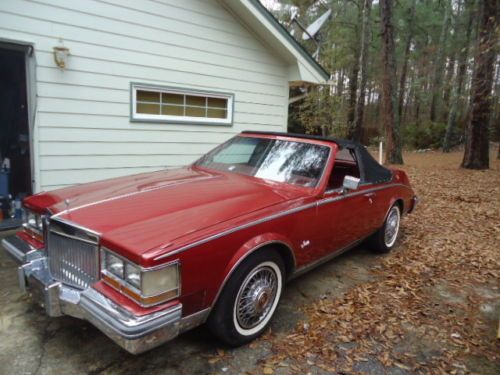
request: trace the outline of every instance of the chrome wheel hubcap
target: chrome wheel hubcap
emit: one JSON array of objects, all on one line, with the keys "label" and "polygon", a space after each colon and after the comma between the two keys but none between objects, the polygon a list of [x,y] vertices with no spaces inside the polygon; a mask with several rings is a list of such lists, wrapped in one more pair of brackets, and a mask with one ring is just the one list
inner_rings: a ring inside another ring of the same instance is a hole
[{"label": "chrome wheel hubcap", "polygon": [[277,294],[277,276],[274,270],[269,267],[259,267],[249,274],[243,283],[237,296],[236,309],[236,314],[237,320],[240,326],[245,329],[250,329],[256,326],[264,320],[270,311]]},{"label": "chrome wheel hubcap", "polygon": [[390,211],[387,218],[386,223],[384,235],[384,242],[387,247],[391,247],[395,242],[399,231],[400,213],[398,207],[393,206]]}]

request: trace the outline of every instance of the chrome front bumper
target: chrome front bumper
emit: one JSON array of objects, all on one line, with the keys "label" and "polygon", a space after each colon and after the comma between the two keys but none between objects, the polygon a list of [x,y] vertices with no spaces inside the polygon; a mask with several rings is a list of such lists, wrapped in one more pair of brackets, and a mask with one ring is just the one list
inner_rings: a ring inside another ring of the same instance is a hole
[{"label": "chrome front bumper", "polygon": [[13,257],[20,265],[18,269],[19,286],[25,291],[29,291],[35,300],[39,302],[49,316],[54,317],[65,315],[71,316],[89,321],[119,345],[131,353],[136,354],[146,351],[174,338],[181,332],[200,324],[204,322],[208,313],[204,311],[191,316],[186,319],[182,319],[182,305],[178,304],[170,308],[145,315],[137,316],[112,301],[99,292],[92,288],[81,290],[69,287],[52,278],[48,269],[47,260],[43,252],[35,249],[14,235],[3,239],[2,244],[7,253]]}]

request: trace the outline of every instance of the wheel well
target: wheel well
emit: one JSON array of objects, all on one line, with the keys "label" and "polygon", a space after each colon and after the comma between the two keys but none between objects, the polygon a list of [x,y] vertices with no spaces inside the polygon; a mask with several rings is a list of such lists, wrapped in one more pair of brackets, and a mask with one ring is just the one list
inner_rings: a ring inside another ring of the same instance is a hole
[{"label": "wheel well", "polygon": [[401,213],[402,215],[404,211],[404,203],[402,199],[397,199],[395,203],[396,204],[399,206]]},{"label": "wheel well", "polygon": [[276,243],[271,243],[263,247],[262,249],[272,249],[276,250],[282,259],[285,266],[286,275],[285,279],[289,277],[293,272],[295,268],[295,259],[293,254],[293,250],[283,243],[279,242],[274,242]]},{"label": "wheel well", "polygon": [[[248,253],[239,261],[244,261],[248,256],[263,251],[271,249],[277,251],[279,256],[282,258],[285,268],[285,274],[283,279],[286,280],[292,275],[295,269],[295,257],[292,248],[287,245],[283,242],[275,241],[277,242],[271,242],[259,247],[253,252]],[[215,306],[223,289],[226,287],[226,283],[229,279],[240,266],[239,262],[231,269],[222,283],[219,287],[218,291],[213,301],[211,306]]]}]

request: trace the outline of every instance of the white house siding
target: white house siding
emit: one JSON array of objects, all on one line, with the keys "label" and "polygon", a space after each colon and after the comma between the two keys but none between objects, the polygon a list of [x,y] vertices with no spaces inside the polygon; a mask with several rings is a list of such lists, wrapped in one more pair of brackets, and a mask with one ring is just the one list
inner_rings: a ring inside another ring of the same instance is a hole
[{"label": "white house siding", "polygon": [[[277,57],[215,0],[78,0],[9,0],[0,2],[0,38],[33,43],[35,47],[37,107],[34,136],[36,190],[49,190],[68,185],[188,164],[204,153],[242,130],[286,131],[288,99],[287,64]],[[233,126],[194,125],[130,122],[130,82],[227,92],[235,94]],[[55,66],[52,50],[59,42],[59,37],[70,50],[67,70],[61,71]]]}]

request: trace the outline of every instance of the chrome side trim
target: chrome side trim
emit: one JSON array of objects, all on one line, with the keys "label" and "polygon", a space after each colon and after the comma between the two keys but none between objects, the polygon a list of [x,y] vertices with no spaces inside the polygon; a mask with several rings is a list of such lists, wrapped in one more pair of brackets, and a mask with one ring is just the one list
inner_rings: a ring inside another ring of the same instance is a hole
[{"label": "chrome side trim", "polygon": [[221,232],[181,247],[177,249],[158,256],[154,258],[155,261],[176,255],[190,249],[208,242],[233,233],[240,230],[246,229],[253,226],[288,215],[311,208],[339,201],[351,197],[398,186],[409,188],[406,184],[395,183],[378,187],[341,195],[334,197],[326,198],[301,206],[265,217]]},{"label": "chrome side trim", "polygon": [[325,190],[324,195],[327,195],[332,194],[338,192],[336,193],[341,193],[343,189],[341,188],[337,188],[333,189]]},{"label": "chrome side trim", "polygon": [[288,248],[292,255],[294,260],[294,269],[296,265],[296,260],[294,251],[289,245],[282,241],[276,240],[272,240],[260,244],[250,250],[241,257],[232,267],[225,277],[219,288],[219,289],[211,305],[211,309],[214,307],[219,297],[227,282],[239,265],[252,254],[256,251],[267,245],[271,245],[276,243],[284,245]]},{"label": "chrome side trim", "polygon": [[357,191],[350,193],[329,198],[325,198],[317,202],[319,206],[326,204],[338,201],[343,200],[343,199],[367,194],[386,189],[392,187],[400,186],[409,188],[408,186],[403,184],[395,183],[396,184],[391,184],[387,185],[359,191]]},{"label": "chrome side trim", "polygon": [[238,231],[275,219],[284,216],[311,208],[317,207],[317,202],[313,202],[306,205],[297,207],[286,211],[268,216],[249,223],[244,224],[227,230],[217,234],[213,235],[179,248],[175,250],[162,255],[157,256],[154,260],[160,260],[164,258],[176,255],[192,248],[216,239]]}]

